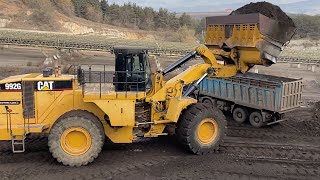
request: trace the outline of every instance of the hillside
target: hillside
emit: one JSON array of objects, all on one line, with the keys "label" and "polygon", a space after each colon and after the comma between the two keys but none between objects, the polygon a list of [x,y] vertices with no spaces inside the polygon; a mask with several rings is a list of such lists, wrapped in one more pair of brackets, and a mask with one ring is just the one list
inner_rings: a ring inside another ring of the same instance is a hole
[{"label": "hillside", "polygon": [[144,40],[148,40],[152,41],[157,40],[166,40],[162,37],[171,37],[165,32],[161,32],[137,30],[130,28],[126,28],[99,23],[77,17],[71,13],[66,13],[55,7],[50,10],[53,15],[49,17],[46,13],[37,11],[39,9],[32,8],[23,3],[23,0],[0,0],[0,28],[7,28],[28,30],[39,31],[48,31],[68,33],[74,34],[99,35],[106,36],[109,38],[119,38],[123,39]]},{"label": "hillside", "polygon": [[315,15],[319,15],[320,13],[320,1],[318,0],[305,0],[303,1],[297,2],[280,5],[286,11],[291,13],[302,14]]}]

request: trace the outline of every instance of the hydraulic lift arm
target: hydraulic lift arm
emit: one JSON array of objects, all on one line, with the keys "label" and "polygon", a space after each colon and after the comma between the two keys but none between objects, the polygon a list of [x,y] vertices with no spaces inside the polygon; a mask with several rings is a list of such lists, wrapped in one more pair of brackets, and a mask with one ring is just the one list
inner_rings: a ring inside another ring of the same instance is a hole
[{"label": "hydraulic lift arm", "polygon": [[[207,76],[212,77],[230,77],[235,75],[237,71],[236,65],[226,65],[226,66],[219,64],[214,55],[207,47],[203,45],[196,48],[195,51],[189,53],[174,63],[170,65],[160,72],[156,72],[153,77],[153,86],[152,90],[148,94],[147,99],[149,98],[155,101],[164,101],[169,97],[167,96],[173,97],[182,96],[182,90],[183,86],[192,83],[196,81],[198,83],[193,85],[196,86]],[[166,82],[163,80],[163,76],[164,76],[178,68],[192,59],[196,57],[196,55],[200,56],[204,61],[204,63],[199,64],[191,66],[185,71],[179,74]],[[184,94],[185,96],[189,95],[192,91],[191,90]]]}]

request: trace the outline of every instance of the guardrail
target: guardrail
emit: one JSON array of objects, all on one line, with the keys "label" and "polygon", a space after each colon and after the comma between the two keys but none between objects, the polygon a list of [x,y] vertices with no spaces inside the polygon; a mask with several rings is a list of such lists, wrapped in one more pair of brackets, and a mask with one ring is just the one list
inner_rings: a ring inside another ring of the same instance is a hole
[{"label": "guardrail", "polygon": [[[80,50],[101,51],[111,51],[113,50],[115,46],[142,46],[139,44],[125,44],[121,43],[117,44],[118,43],[110,44],[88,43],[71,42],[67,42],[59,40],[53,41],[47,41],[41,40],[27,39],[5,38],[1,38],[0,36],[0,44],[3,45],[12,45],[19,46],[38,47],[51,48],[60,49],[73,49]],[[152,46],[149,50],[150,53],[155,54],[185,54],[190,50],[186,49],[162,48],[152,48]]]},{"label": "guardrail", "polygon": [[19,30],[1,29],[0,27],[0,45],[14,45],[18,46],[41,47],[47,48],[66,49],[88,50],[93,51],[109,51],[113,50],[115,46],[130,46],[141,47],[150,49],[150,53],[157,54],[184,54],[197,45],[195,44],[191,44],[175,42],[168,42],[152,40],[130,40],[118,37],[112,37],[97,35],[76,35],[65,33],[44,32],[40,31],[31,31]]},{"label": "guardrail", "polygon": [[[160,55],[162,54],[171,56],[172,55],[177,55],[175,56],[183,55],[187,53],[197,45],[195,44],[191,44],[172,42],[158,42],[142,40],[130,40],[118,38],[113,38],[101,36],[87,35],[73,35],[60,33],[41,32],[15,31],[5,30],[0,29],[0,45],[28,46],[29,47],[41,47],[45,48],[66,49],[85,50],[94,51],[112,51],[115,46],[132,46],[149,47],[149,54],[155,54]],[[280,57],[278,60],[279,63],[309,63],[320,64],[320,59],[301,58],[293,57]]]},{"label": "guardrail", "polygon": [[318,59],[305,58],[291,57],[280,57],[278,60],[279,63],[294,63],[309,64],[320,64],[320,58]]}]

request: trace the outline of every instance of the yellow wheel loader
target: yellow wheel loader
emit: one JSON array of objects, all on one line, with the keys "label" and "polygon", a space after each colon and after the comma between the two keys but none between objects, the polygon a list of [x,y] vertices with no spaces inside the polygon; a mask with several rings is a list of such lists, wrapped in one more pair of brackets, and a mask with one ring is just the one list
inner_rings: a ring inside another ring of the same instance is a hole
[{"label": "yellow wheel loader", "polygon": [[[140,138],[167,135],[166,127],[174,127],[177,138],[182,145],[189,151],[196,154],[204,154],[217,150],[225,137],[226,125],[225,118],[220,110],[201,103],[189,96],[203,79],[207,77],[230,77],[239,72],[244,73],[255,65],[269,65],[275,63],[280,52],[292,36],[294,27],[285,27],[281,26],[275,21],[260,14],[253,14],[249,15],[243,15],[219,17],[211,17],[207,19],[207,30],[206,45],[200,46],[182,58],[161,71],[151,73],[147,50],[132,48],[119,48],[114,50],[116,58],[115,71],[109,72],[106,65],[81,65],[75,68],[76,73],[72,75],[61,75],[58,70],[45,69],[42,73],[27,74],[9,77],[0,81],[0,140],[12,142],[12,152],[24,152],[25,137],[30,134],[43,133],[48,133],[48,146],[54,158],[65,165],[74,166],[81,166],[92,162],[99,154],[102,148],[106,137],[115,143],[131,143]],[[163,79],[167,74],[175,70],[196,56],[200,56],[204,62],[190,67],[183,72],[166,81]],[[225,64],[218,63],[217,59],[223,60]],[[187,90],[183,91],[185,85],[189,85]],[[279,31],[280,26],[283,31]]]}]

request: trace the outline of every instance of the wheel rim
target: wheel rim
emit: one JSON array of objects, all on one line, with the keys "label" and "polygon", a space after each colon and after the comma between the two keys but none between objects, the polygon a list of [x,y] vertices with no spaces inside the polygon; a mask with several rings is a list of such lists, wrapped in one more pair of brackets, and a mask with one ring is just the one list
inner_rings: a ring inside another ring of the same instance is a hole
[{"label": "wheel rim", "polygon": [[242,118],[242,113],[241,112],[237,112],[237,116],[238,118]]},{"label": "wheel rim", "polygon": [[69,154],[74,156],[78,156],[83,154],[87,152],[90,148],[92,143],[91,135],[90,134],[86,129],[78,127],[73,127],[64,131],[61,137],[61,146],[64,151]]},{"label": "wheel rim", "polygon": [[256,123],[260,123],[260,118],[256,116],[254,118],[254,122]]},{"label": "wheel rim", "polygon": [[197,131],[197,136],[200,142],[204,144],[211,144],[216,138],[218,134],[218,126],[217,122],[213,119],[209,118],[202,120],[201,122],[198,126]]}]

